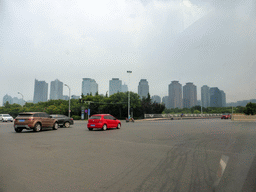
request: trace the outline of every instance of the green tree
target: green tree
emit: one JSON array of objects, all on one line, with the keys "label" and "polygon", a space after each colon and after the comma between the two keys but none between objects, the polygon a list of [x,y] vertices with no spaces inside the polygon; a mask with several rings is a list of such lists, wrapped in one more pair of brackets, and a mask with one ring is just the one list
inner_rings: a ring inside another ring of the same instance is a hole
[{"label": "green tree", "polygon": [[247,115],[255,115],[256,113],[256,103],[253,103],[249,102],[246,106],[244,110],[242,111]]}]

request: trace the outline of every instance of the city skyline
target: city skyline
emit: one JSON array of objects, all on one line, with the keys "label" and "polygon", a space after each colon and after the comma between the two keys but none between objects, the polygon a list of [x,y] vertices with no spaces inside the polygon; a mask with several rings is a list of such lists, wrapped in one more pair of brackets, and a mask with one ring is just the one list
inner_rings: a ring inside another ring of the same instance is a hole
[{"label": "city skyline", "polygon": [[[198,104],[198,101],[202,102],[196,98],[199,93],[197,93],[197,86],[190,82],[186,83],[183,87],[178,81],[174,80],[171,84],[168,85],[169,89],[170,89],[170,85],[178,83],[180,88],[181,85],[179,96],[181,93],[181,104],[178,104],[179,108],[189,108]],[[46,100],[54,99],[51,92],[53,91],[53,86],[57,87],[60,90],[57,92],[63,92],[63,83],[57,79],[51,82],[50,92],[49,96],[41,93],[43,87],[47,87],[47,88],[43,88],[48,92],[48,84],[43,80],[39,81],[35,78],[34,90],[34,96],[41,95],[45,99],[40,98],[40,102],[46,99],[45,98],[50,98]],[[98,89],[98,85],[94,79],[88,78],[82,78],[82,85],[81,94],[75,95],[73,93],[71,98],[78,98],[83,92],[86,88],[91,90],[92,95],[99,91]],[[221,90],[216,87],[209,87],[206,85],[201,86],[201,98],[203,98],[202,104],[205,108],[204,101],[204,94],[208,93],[208,107],[210,107],[210,89],[217,88],[219,92],[220,96],[222,100],[221,100],[219,105],[226,106],[226,93],[222,90]],[[110,93],[110,87],[111,81],[118,81],[119,89],[111,92],[115,93],[120,92],[124,92],[128,89],[128,85],[122,84],[122,80],[118,78],[112,78],[109,82],[109,89],[106,93]],[[149,87],[147,79],[141,79],[138,85],[138,89],[135,93],[139,94],[144,86],[144,91],[149,89]],[[7,94],[3,98],[3,104],[5,100],[12,103],[16,103],[20,104],[20,100],[16,97],[12,97]],[[167,108],[171,108],[171,102],[170,98],[166,95],[162,97],[156,94],[154,96],[160,97],[160,100],[165,103]],[[60,97],[61,94],[63,99],[67,101],[69,96],[58,93]],[[35,94],[40,89],[40,94]],[[192,86],[192,90],[190,88],[186,89],[186,87],[189,87]],[[169,98],[166,100],[161,98],[164,98],[167,97]],[[16,100],[18,101],[13,102],[12,99]],[[89,92],[83,95],[90,94]],[[24,100],[25,101],[33,101],[31,100]],[[57,95],[56,90],[54,94]],[[58,87],[56,83],[60,85]],[[170,94],[170,90],[169,90],[168,94]],[[152,98],[152,94],[149,93]],[[39,101],[37,97],[37,103]],[[193,93],[188,93],[192,91]],[[101,95],[106,95],[102,93]],[[191,99],[191,101],[187,101]],[[38,86],[35,85],[40,85]],[[254,99],[249,99],[252,100]]]},{"label": "city skyline", "polygon": [[[80,0],[75,3],[68,1],[39,1],[27,0],[23,5],[15,1],[1,0],[0,21],[1,29],[0,42],[0,55],[2,68],[0,78],[1,84],[0,99],[6,94],[20,98],[19,92],[24,95],[24,100],[33,100],[34,88],[34,79],[39,79],[48,82],[57,79],[71,87],[71,95],[81,95],[81,78],[90,77],[96,80],[99,86],[99,94],[105,94],[109,89],[109,79],[116,77],[122,80],[132,92],[137,92],[137,86],[140,79],[147,79],[150,86],[150,95],[168,96],[168,86],[174,78],[183,85],[187,82],[192,82],[198,87],[206,85],[224,90],[226,94],[227,102],[255,99],[256,95],[256,80],[255,76],[256,66],[256,41],[255,37],[256,31],[256,2],[252,0],[243,1],[239,0],[232,1],[210,0],[159,1],[155,0],[145,1],[140,0],[116,2],[109,0],[88,3]],[[63,95],[69,95],[67,87],[63,89]],[[127,75],[127,70],[131,70],[132,74]],[[201,97],[198,90],[197,99]],[[102,5],[100,10],[98,4]]]}]

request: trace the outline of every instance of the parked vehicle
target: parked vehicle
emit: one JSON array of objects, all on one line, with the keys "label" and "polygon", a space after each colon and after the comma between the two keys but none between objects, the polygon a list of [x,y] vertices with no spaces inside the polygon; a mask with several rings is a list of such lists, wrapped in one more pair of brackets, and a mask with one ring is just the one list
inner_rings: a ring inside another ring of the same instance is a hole
[{"label": "parked vehicle", "polygon": [[31,129],[36,132],[38,132],[42,130],[42,128],[52,128],[55,130],[59,129],[58,128],[58,124],[56,119],[50,117],[50,115],[44,112],[23,112],[25,113],[21,113],[15,118],[14,123],[14,128],[16,132],[20,132],[24,129],[31,130]]},{"label": "parked vehicle", "polygon": [[65,127],[67,128],[74,124],[73,118],[68,117],[68,116],[57,114],[51,114],[50,116],[55,119],[56,119],[59,126],[61,127]]},{"label": "parked vehicle", "polygon": [[95,128],[102,129],[104,131],[110,128],[115,128],[119,129],[121,128],[121,124],[120,120],[117,119],[113,116],[109,114],[94,114],[96,115],[92,115],[88,121],[87,128],[91,131]]},{"label": "parked vehicle", "polygon": [[221,116],[221,119],[231,119],[231,115],[229,114],[225,114]]},{"label": "parked vehicle", "polygon": [[0,114],[0,121],[5,122],[9,122],[7,121],[13,122],[13,117],[8,114]]}]

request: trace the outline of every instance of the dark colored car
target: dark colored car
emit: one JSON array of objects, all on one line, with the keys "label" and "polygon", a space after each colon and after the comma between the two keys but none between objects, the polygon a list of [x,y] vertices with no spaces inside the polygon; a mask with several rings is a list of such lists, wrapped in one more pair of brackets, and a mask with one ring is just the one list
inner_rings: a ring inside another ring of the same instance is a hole
[{"label": "dark colored car", "polygon": [[68,117],[64,115],[56,114],[51,114],[50,116],[55,119],[56,119],[59,126],[61,127],[65,127],[67,128],[74,124],[73,118]]},{"label": "dark colored car", "polygon": [[221,116],[221,119],[231,119],[231,115],[229,114],[225,114]]},{"label": "dark colored car", "polygon": [[120,129],[121,127],[121,122],[113,116],[109,114],[94,114],[96,115],[92,115],[88,121],[87,127],[90,131],[94,129],[92,128],[96,128],[104,130],[104,131],[110,128],[115,128]]},{"label": "dark colored car", "polygon": [[25,113],[21,113],[15,118],[14,123],[14,128],[16,132],[20,132],[24,129],[31,130],[31,129],[35,131],[36,132],[38,132],[42,130],[42,128],[52,128],[55,130],[59,129],[58,128],[58,125],[57,120],[50,117],[50,115],[44,112],[23,112]]}]

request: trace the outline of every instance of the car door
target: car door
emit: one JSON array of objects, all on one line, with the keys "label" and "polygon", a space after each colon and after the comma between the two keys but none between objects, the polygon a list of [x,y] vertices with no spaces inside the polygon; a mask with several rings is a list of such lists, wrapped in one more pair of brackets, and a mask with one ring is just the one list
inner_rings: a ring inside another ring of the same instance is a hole
[{"label": "car door", "polygon": [[115,126],[115,122],[114,117],[109,115],[108,118],[109,128],[113,128]]},{"label": "car door", "polygon": [[113,116],[109,116],[111,117],[112,125],[113,128],[117,127],[117,122],[115,117]]},{"label": "car door", "polygon": [[111,122],[110,116],[109,115],[105,115],[107,116],[104,116],[105,122],[107,123],[107,127],[110,128],[112,127]]}]

